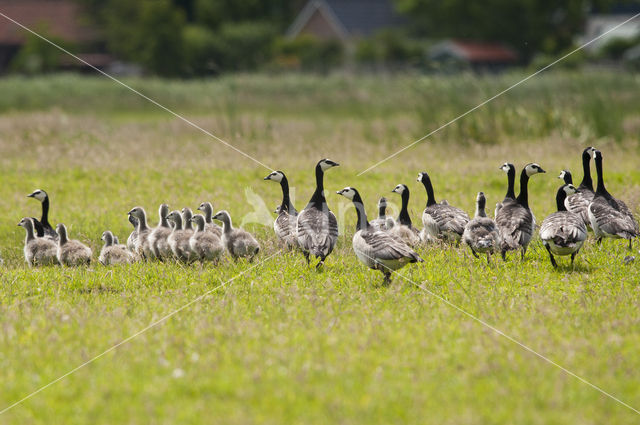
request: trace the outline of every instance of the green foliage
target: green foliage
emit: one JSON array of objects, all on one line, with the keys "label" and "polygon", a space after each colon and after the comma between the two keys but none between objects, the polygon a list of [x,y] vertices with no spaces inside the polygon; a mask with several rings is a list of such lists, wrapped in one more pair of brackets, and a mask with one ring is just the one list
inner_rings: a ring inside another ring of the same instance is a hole
[{"label": "green foliage", "polygon": [[[36,36],[29,33],[27,34],[25,43],[10,63],[10,71],[28,75],[32,75],[49,72],[57,69],[60,63],[60,59],[63,54],[60,50],[49,43]],[[68,47],[64,42],[56,37],[47,35],[46,29],[41,29],[37,31],[48,39],[61,46]]]},{"label": "green foliage", "polygon": [[389,29],[380,31],[371,37],[358,40],[355,52],[355,58],[357,62],[364,64],[379,64],[389,66],[397,64],[415,64],[423,61],[426,49],[424,44],[418,40],[408,37],[404,31]]},{"label": "green foliage", "polygon": [[301,35],[294,39],[282,38],[277,39],[274,46],[275,64],[276,68],[325,72],[342,63],[344,58],[343,46],[338,41],[332,40],[321,40],[310,35]]},{"label": "green foliage", "polygon": [[626,51],[635,46],[640,44],[640,37],[632,38],[621,38],[617,37],[610,40],[604,45],[599,49],[599,54],[608,59],[616,60],[620,60],[623,56]]}]

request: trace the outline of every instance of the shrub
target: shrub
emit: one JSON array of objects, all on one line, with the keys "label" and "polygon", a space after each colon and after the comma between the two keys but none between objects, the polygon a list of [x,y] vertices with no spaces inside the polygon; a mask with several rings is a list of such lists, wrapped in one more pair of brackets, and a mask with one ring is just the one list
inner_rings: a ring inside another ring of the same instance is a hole
[{"label": "shrub", "polygon": [[277,39],[274,45],[275,61],[275,66],[279,68],[322,72],[326,72],[332,68],[342,64],[344,53],[342,45],[337,40],[321,40],[315,37],[308,35],[303,35],[293,39],[289,39],[281,38]]}]

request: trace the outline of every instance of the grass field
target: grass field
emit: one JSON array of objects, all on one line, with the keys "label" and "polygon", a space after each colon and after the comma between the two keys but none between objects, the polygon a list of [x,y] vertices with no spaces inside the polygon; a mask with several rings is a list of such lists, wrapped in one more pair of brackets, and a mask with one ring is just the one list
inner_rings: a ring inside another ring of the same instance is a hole
[{"label": "grass field", "polygon": [[[240,76],[193,82],[134,80],[126,82],[289,177],[300,210],[313,192],[313,166],[326,156],[342,164],[326,174],[327,198],[340,223],[341,239],[321,274],[306,266],[301,254],[279,253],[270,223],[280,198],[280,186],[261,180],[270,172],[105,79],[73,76],[0,80],[0,252],[5,262],[0,268],[0,411],[13,403],[200,296],[207,296],[1,415],[0,424],[201,424],[302,423],[565,424],[638,423],[637,414],[446,304],[433,293],[495,327],[623,401],[640,410],[640,258],[624,266],[626,242],[586,243],[572,271],[565,257],[554,271],[538,238],[523,261],[513,255],[509,262],[475,260],[466,248],[428,246],[419,250],[426,263],[403,268],[390,287],[379,286],[383,277],[359,264],[350,246],[356,219],[352,205],[334,192],[348,185],[360,189],[371,217],[378,196],[386,195],[397,214],[400,198],[389,191],[402,182],[412,190],[410,213],[417,224],[427,197],[415,178],[425,169],[433,178],[437,196],[472,213],[477,190],[486,192],[490,208],[505,195],[506,177],[498,168],[507,159],[519,167],[534,160],[548,172],[530,181],[530,204],[539,221],[554,210],[559,170],[569,168],[581,180],[580,151],[591,144],[603,151],[608,189],[640,213],[640,77],[634,75],[545,73],[359,178],[360,171],[517,81],[522,74],[489,78],[367,77]],[[158,205],[166,201],[175,210],[211,199],[215,209],[229,209],[236,224],[254,232],[264,247],[258,261],[212,265],[139,264],[123,267],[27,269],[22,259],[23,229],[16,225],[23,216],[39,216],[40,204],[25,196],[40,187],[52,197],[51,222],[67,224],[71,236],[92,245],[97,258],[102,230],[110,229],[125,240],[130,230],[126,214],[135,204],[144,206],[155,225]]]}]

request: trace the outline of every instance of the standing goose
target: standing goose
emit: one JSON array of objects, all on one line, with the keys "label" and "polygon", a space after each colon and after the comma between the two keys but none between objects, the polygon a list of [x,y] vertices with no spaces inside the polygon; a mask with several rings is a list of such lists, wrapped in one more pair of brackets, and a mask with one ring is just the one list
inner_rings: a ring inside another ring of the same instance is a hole
[{"label": "standing goose", "polygon": [[395,237],[400,238],[403,242],[412,247],[417,246],[420,242],[420,238],[418,230],[412,225],[412,221],[408,211],[408,205],[410,197],[410,192],[408,187],[403,184],[398,184],[391,192],[394,193],[400,194],[402,202],[400,212],[395,224],[390,230],[390,233]]},{"label": "standing goose", "polygon": [[293,248],[297,246],[296,227],[296,222],[298,213],[290,199],[289,186],[288,181],[285,175],[282,171],[276,170],[263,179],[279,182],[282,190],[282,200],[278,215],[274,222],[274,230],[279,240],[282,241],[287,248]]},{"label": "standing goose", "polygon": [[218,225],[212,221],[213,209],[213,205],[209,202],[202,202],[197,209],[203,212],[205,220],[205,230],[212,233],[220,238],[222,233],[222,228]]},{"label": "standing goose", "polygon": [[111,231],[107,231],[103,232],[101,239],[104,241],[104,245],[101,250],[98,259],[100,263],[104,265],[121,264],[126,264],[133,263],[134,259],[133,254],[123,245],[116,244],[116,239]]},{"label": "standing goose", "polygon": [[469,221],[465,227],[462,237],[463,242],[469,246],[474,256],[479,258],[476,252],[487,253],[487,262],[489,263],[490,255],[500,248],[500,236],[498,228],[494,220],[487,217],[485,210],[486,203],[486,199],[483,192],[478,192],[476,200],[476,209],[474,218]]},{"label": "standing goose", "polygon": [[618,238],[629,239],[629,250],[632,246],[632,239],[640,234],[638,223],[629,209],[624,202],[613,197],[606,189],[603,176],[602,155],[600,151],[594,150],[593,155],[596,166],[598,180],[596,192],[594,197],[588,208],[588,214],[595,235],[599,244],[603,237]]},{"label": "standing goose", "polygon": [[544,219],[541,225],[540,234],[543,244],[549,253],[551,263],[555,269],[557,264],[554,258],[553,254],[562,256],[571,255],[571,265],[573,265],[575,256],[579,251],[587,237],[587,229],[581,217],[577,214],[567,210],[566,205],[566,199],[580,192],[571,184],[565,184],[559,188],[556,197],[556,201],[557,211],[553,213]]},{"label": "standing goose", "polygon": [[36,224],[36,220],[34,218],[34,228],[38,231],[38,235],[47,237],[57,241],[58,236],[55,230],[51,225],[48,220],[48,215],[50,203],[48,194],[44,190],[38,189],[26,196],[36,199],[41,202],[42,212],[41,218]]},{"label": "standing goose", "polygon": [[528,182],[530,177],[536,174],[545,172],[537,163],[530,163],[523,168],[520,178],[520,192],[517,198],[514,200],[507,198],[503,201],[502,207],[497,210],[495,220],[500,232],[501,242],[501,254],[503,259],[506,259],[506,251],[513,250],[522,249],[521,257],[524,258],[529,243],[532,237],[535,226],[535,219],[529,207],[528,198]]},{"label": "standing goose", "polygon": [[154,257],[155,257],[161,260],[171,258],[172,254],[172,251],[167,239],[171,232],[171,228],[167,219],[167,215],[169,214],[169,206],[164,203],[159,206],[159,225],[151,231],[148,237],[148,241],[149,245],[153,251]]},{"label": "standing goose", "polygon": [[338,238],[338,225],[335,215],[330,211],[325,199],[323,182],[324,174],[328,169],[338,166],[340,164],[328,159],[322,159],[317,164],[315,168],[316,184],[316,188],[308,204],[298,216],[296,223],[296,235],[298,243],[303,252],[308,263],[309,263],[311,254],[320,260],[316,267],[320,267],[324,262],[325,258],[331,253],[335,246]]},{"label": "standing goose", "polygon": [[447,239],[452,240],[459,241],[469,220],[468,214],[459,208],[446,204],[438,204],[435,199],[434,190],[429,176],[426,171],[418,174],[417,181],[423,183],[427,193],[427,201],[425,209],[422,216],[422,220],[424,227],[424,234],[427,240]]},{"label": "standing goose", "polygon": [[59,236],[58,240],[57,257],[59,264],[67,266],[77,266],[90,264],[92,254],[92,250],[89,247],[77,240],[72,239],[68,239],[66,226],[63,224],[58,224],[56,230]]},{"label": "standing goose", "polygon": [[176,259],[180,261],[188,262],[196,256],[192,254],[190,246],[190,238],[193,232],[186,231],[183,227],[183,218],[179,211],[172,211],[167,217],[168,220],[174,224],[172,231],[168,237],[167,241]]},{"label": "standing goose", "polygon": [[501,209],[505,202],[515,201],[516,199],[514,187],[515,183],[515,175],[516,171],[515,166],[511,163],[506,162],[498,168],[503,171],[507,174],[508,186],[507,191],[504,198],[502,202],[497,202],[495,210],[494,217],[498,216],[498,211]]},{"label": "standing goose", "polygon": [[236,261],[240,257],[248,257],[251,262],[255,256],[259,252],[260,246],[256,239],[248,232],[239,228],[233,228],[231,218],[228,212],[223,210],[218,212],[213,218],[213,219],[221,221],[223,225],[222,242],[227,250]]},{"label": "standing goose", "polygon": [[127,214],[134,217],[138,220],[137,229],[137,236],[135,240],[133,252],[141,256],[146,259],[151,259],[155,257],[152,247],[150,246],[148,237],[152,229],[148,226],[146,213],[143,207],[135,207]]},{"label": "standing goose", "polygon": [[370,222],[370,225],[377,230],[383,230],[387,231],[394,227],[396,221],[391,217],[386,215],[387,201],[385,197],[381,197],[378,202],[378,217]]},{"label": "standing goose", "polygon": [[[567,210],[579,215],[587,227],[590,228],[591,224],[588,212],[588,207],[594,197],[593,184],[590,171],[590,162],[591,156],[595,148],[591,147],[587,147],[582,153],[583,177],[582,181],[578,187],[578,192],[571,196],[566,197],[564,202]],[[568,178],[564,178],[565,183],[573,184],[570,173]]]},{"label": "standing goose", "polygon": [[196,214],[190,220],[195,224],[196,228],[189,241],[191,250],[200,261],[218,261],[224,250],[224,247],[220,238],[211,232],[205,230],[205,217],[200,214]]},{"label": "standing goose", "polygon": [[57,256],[57,245],[52,239],[41,237],[36,237],[34,234],[34,230],[33,219],[29,217],[25,217],[17,224],[26,230],[26,235],[24,249],[25,260],[30,266],[51,265],[58,263]]},{"label": "standing goose", "polygon": [[357,217],[356,232],[354,235],[352,243],[354,251],[360,261],[368,267],[372,269],[381,271],[384,276],[384,284],[389,284],[391,280],[391,273],[403,267],[409,263],[414,263],[423,261],[415,251],[402,241],[392,236],[387,232],[373,228],[368,221],[362,200],[357,190],[351,187],[346,187],[336,193],[351,199],[356,209]]}]

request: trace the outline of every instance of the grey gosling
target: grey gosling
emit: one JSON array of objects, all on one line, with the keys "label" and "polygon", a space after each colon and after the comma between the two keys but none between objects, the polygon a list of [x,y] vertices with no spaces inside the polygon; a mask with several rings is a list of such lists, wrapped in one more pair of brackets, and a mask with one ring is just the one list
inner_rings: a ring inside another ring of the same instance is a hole
[{"label": "grey gosling", "polygon": [[190,247],[190,238],[193,232],[183,229],[183,220],[179,211],[172,211],[167,217],[168,220],[174,224],[172,231],[167,239],[169,245],[176,259],[180,261],[190,262],[195,257],[192,253]]},{"label": "grey gosling", "polygon": [[500,236],[498,228],[494,220],[487,217],[485,210],[486,202],[486,198],[483,192],[478,192],[476,200],[476,209],[474,218],[466,224],[462,237],[463,242],[469,246],[474,256],[479,259],[478,252],[487,254],[487,264],[490,260],[490,255],[500,248]]},{"label": "grey gosling", "polygon": [[190,238],[189,242],[191,250],[200,261],[213,261],[217,262],[224,250],[224,247],[220,238],[216,235],[206,230],[205,224],[206,224],[204,215],[196,214],[191,219],[196,227],[194,232]]},{"label": "grey gosling", "polygon": [[223,210],[216,213],[213,217],[213,219],[221,221],[223,224],[222,242],[227,250],[235,260],[240,257],[248,257],[251,261],[259,251],[260,246],[256,239],[248,232],[242,229],[233,228],[231,218],[228,212]]},{"label": "grey gosling", "polygon": [[132,224],[133,228],[133,230],[130,234],[127,239],[127,247],[130,251],[135,252],[135,246],[138,236],[137,225],[138,227],[138,219],[132,215],[128,215],[128,221]]},{"label": "grey gosling", "polygon": [[173,253],[168,243],[168,237],[172,230],[167,219],[169,212],[169,206],[163,203],[159,207],[159,225],[151,231],[148,238],[148,242],[152,249],[155,257],[161,260],[172,258]]},{"label": "grey gosling", "polygon": [[222,227],[212,221],[213,211],[213,205],[209,202],[202,202],[197,209],[200,211],[202,211],[205,219],[205,230],[210,232],[214,234],[219,237],[221,237],[222,231]]},{"label": "grey gosling", "polygon": [[360,195],[354,187],[347,187],[337,192],[337,193],[353,201],[357,216],[356,232],[352,241],[352,245],[358,259],[369,268],[381,271],[384,276],[384,284],[389,284],[391,280],[391,273],[409,264],[423,261],[415,251],[409,246],[397,238],[382,230],[377,230],[368,222],[363,202]]},{"label": "grey gosling", "polygon": [[137,237],[135,241],[133,252],[136,253],[146,259],[154,259],[155,254],[149,242],[149,235],[152,230],[148,225],[146,212],[143,207],[138,206],[129,211],[129,215],[134,217],[138,220],[137,231]]},{"label": "grey gosling", "polygon": [[370,222],[370,225],[374,227],[377,230],[390,230],[395,224],[395,220],[391,217],[386,215],[387,201],[385,197],[381,197],[379,200],[377,205],[378,209],[378,217]]},{"label": "grey gosling", "polygon": [[57,245],[52,239],[41,237],[39,238],[34,235],[34,230],[33,219],[29,217],[25,217],[17,224],[26,230],[26,234],[24,250],[25,261],[31,266],[49,265],[58,264],[57,255]]},{"label": "grey gosling", "polygon": [[92,251],[89,247],[77,240],[72,239],[68,239],[67,230],[65,224],[58,224],[56,230],[59,235],[57,253],[57,258],[59,263],[66,266],[73,266],[88,265],[91,261]]},{"label": "grey gosling", "polygon": [[134,262],[134,256],[124,245],[116,244],[116,239],[111,231],[104,231],[101,238],[104,242],[104,245],[101,250],[98,259],[100,263],[104,265],[121,264],[128,264]]}]

